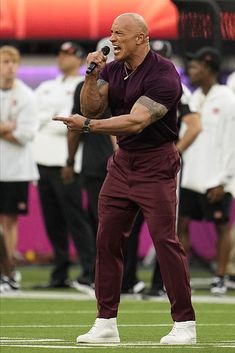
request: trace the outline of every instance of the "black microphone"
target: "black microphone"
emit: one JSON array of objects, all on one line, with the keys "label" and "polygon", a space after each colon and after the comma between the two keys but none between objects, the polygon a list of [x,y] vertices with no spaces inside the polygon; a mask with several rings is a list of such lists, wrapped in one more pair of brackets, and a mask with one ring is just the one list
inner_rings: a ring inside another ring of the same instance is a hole
[{"label": "black microphone", "polygon": [[[89,66],[87,67],[86,74],[89,74],[97,67],[97,63],[91,62]],[[111,49],[107,46],[106,46],[102,48],[101,49],[101,50],[103,54],[103,55],[107,56],[109,54],[110,50]]]}]

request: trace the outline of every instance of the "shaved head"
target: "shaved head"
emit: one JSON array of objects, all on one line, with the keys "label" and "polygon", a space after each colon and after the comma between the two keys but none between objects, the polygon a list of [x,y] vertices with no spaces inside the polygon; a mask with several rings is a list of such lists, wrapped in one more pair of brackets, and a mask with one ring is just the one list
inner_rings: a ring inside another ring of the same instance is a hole
[{"label": "shaved head", "polygon": [[130,19],[132,20],[131,25],[135,24],[137,31],[140,32],[145,33],[143,34],[148,35],[148,27],[144,18],[140,15],[136,13],[125,13],[120,15],[114,20]]},{"label": "shaved head", "polygon": [[111,35],[110,40],[114,48],[114,55],[116,60],[125,60],[130,70],[138,66],[139,64],[147,54],[150,49],[149,44],[148,28],[146,23],[143,17],[136,13],[124,13],[115,18],[111,28]]}]

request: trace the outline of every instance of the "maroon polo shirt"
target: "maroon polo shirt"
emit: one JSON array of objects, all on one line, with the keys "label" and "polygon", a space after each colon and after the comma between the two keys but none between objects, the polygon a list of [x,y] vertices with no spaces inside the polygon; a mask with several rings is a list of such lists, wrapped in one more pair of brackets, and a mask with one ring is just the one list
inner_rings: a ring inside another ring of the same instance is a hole
[{"label": "maroon polo shirt", "polygon": [[173,64],[168,60],[163,58],[150,50],[144,60],[132,74],[125,80],[126,73],[124,69],[124,61],[114,61],[107,64],[101,73],[100,78],[109,83],[109,106],[113,116],[117,116],[125,114],[129,114],[135,102],[142,96],[146,96],[159,103],[165,106],[169,110],[163,118],[147,127],[140,134],[129,134],[118,136],[117,140],[120,147],[127,150],[147,149],[157,147],[165,143],[176,140],[178,132],[177,127],[177,105],[182,93],[181,83],[180,78]]}]

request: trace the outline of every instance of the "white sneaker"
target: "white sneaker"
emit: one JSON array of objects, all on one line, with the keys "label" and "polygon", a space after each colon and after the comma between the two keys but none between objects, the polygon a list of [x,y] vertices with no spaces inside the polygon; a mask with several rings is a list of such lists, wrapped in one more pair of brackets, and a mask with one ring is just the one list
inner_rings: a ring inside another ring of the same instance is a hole
[{"label": "white sneaker", "polygon": [[225,277],[214,277],[212,281],[210,290],[211,294],[218,296],[220,296],[226,293],[227,292],[227,288],[225,282]]},{"label": "white sneaker", "polygon": [[196,344],[196,325],[195,321],[186,321],[182,322],[175,322],[173,327],[169,334],[161,338],[160,343],[163,344],[167,344],[176,345],[174,344],[185,345]]},{"label": "white sneaker", "polygon": [[95,298],[95,287],[94,283],[84,283],[78,280],[76,280],[72,282],[71,286],[82,293],[86,294],[93,298]]},{"label": "white sneaker", "polygon": [[138,281],[133,287],[133,294],[139,294],[143,292],[145,288],[146,287],[144,282],[142,281]]},{"label": "white sneaker", "polygon": [[79,343],[119,343],[120,341],[117,325],[116,320],[116,318],[105,319],[103,318],[97,318],[93,326],[89,331],[89,332],[83,335],[78,336],[76,340],[78,344]]}]

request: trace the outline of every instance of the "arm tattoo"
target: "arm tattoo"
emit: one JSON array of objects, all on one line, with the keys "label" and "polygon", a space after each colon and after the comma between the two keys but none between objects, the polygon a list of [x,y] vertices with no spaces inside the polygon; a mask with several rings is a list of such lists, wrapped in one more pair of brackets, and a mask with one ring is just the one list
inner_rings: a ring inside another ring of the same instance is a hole
[{"label": "arm tattoo", "polygon": [[148,109],[150,113],[151,123],[153,123],[160,119],[167,113],[168,109],[163,105],[154,101],[146,96],[141,96],[137,101],[137,103],[139,103],[143,105]]},{"label": "arm tattoo", "polygon": [[97,87],[98,89],[107,84],[107,82],[106,81],[102,79],[98,79],[97,82]]}]

